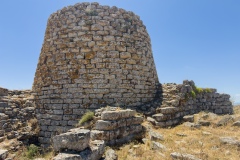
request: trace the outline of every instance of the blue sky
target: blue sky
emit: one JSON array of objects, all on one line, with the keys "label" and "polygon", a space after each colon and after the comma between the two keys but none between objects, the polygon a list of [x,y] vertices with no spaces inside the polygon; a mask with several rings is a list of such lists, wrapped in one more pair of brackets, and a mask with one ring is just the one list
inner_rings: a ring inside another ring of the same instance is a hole
[{"label": "blue sky", "polygon": [[[240,17],[240,1],[236,0],[143,0],[97,0],[102,5],[116,6],[134,12],[141,17],[151,37],[153,52],[160,82],[163,83],[171,82],[180,83],[185,79],[194,80],[197,86],[217,88],[220,93],[224,92],[230,94],[236,102],[240,102]],[[11,89],[26,89],[31,88],[39,56],[43,41],[47,20],[50,14],[65,6],[72,5],[78,2],[83,2],[80,0],[56,0],[52,1],[46,0],[25,0],[23,1],[10,0],[6,1],[2,1],[0,7],[0,15],[1,19],[0,28],[0,86]]]}]

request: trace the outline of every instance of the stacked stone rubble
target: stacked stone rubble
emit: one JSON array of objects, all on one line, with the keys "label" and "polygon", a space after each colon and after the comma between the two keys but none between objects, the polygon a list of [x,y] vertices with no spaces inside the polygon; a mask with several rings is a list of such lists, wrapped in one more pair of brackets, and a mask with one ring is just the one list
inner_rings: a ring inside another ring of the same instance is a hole
[{"label": "stacked stone rubble", "polygon": [[53,160],[68,160],[72,159],[77,160],[99,160],[102,156],[104,152],[105,144],[105,142],[101,140],[93,140],[95,141],[90,140],[90,130],[77,128],[75,129],[70,130],[66,133],[64,133],[53,137],[53,147],[55,152],[60,152],[58,155],[53,158]]},{"label": "stacked stone rubble", "polygon": [[18,130],[23,127],[27,126],[27,122],[31,119],[35,119],[35,108],[33,100],[33,96],[31,96],[31,92],[30,90],[8,91],[10,90],[0,88],[0,141],[4,140],[5,136],[9,139],[19,136]]},{"label": "stacked stone rubble", "polygon": [[96,121],[95,129],[91,131],[91,139],[94,140],[103,140],[105,141],[107,145],[116,145],[126,143],[130,141],[141,137],[143,132],[143,126],[142,128],[141,124],[143,121],[143,117],[139,116],[135,116],[135,113],[136,114],[134,110],[126,109],[128,110],[119,110],[115,108],[111,108],[110,110],[102,109],[97,110],[98,113],[99,111],[99,120]]},{"label": "stacked stone rubble", "polygon": [[233,114],[233,108],[232,104],[230,100],[230,96],[226,94],[221,94],[216,92],[216,89],[200,89],[203,90],[199,93],[197,92],[196,87],[193,81],[184,81],[183,84],[178,85],[173,83],[163,84],[162,87],[162,103],[158,109],[157,107],[157,113],[152,116],[155,120],[155,124],[159,126],[164,127],[178,124],[182,120],[183,116],[192,114],[197,113],[201,111],[207,111],[212,112],[218,114]]},{"label": "stacked stone rubble", "polygon": [[86,109],[94,110],[107,105],[112,105],[134,107],[150,102],[155,98],[158,84],[158,79],[152,53],[150,39],[145,26],[138,16],[131,12],[115,7],[102,6],[97,3],[79,3],[73,6],[66,7],[52,14],[49,18],[44,40],[36,72],[33,86],[33,90],[35,94],[38,117],[41,128],[40,141],[43,143],[48,143],[51,137],[74,126],[79,118],[85,113]]}]

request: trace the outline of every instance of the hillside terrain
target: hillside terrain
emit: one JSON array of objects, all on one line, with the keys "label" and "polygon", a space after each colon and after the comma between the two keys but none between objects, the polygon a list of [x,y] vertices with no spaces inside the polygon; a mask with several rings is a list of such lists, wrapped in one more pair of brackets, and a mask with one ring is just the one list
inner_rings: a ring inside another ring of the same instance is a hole
[{"label": "hillside terrain", "polygon": [[[112,147],[114,151],[113,155],[117,156],[119,160],[158,160],[162,159],[169,160],[173,159],[200,160],[198,159],[207,160],[240,160],[240,134],[239,130],[240,124],[240,106],[234,106],[234,115],[222,115],[220,116],[212,113],[202,112],[194,115],[194,122],[185,122],[174,127],[162,128],[156,128],[149,122],[146,119],[142,124],[146,130],[145,137],[141,140],[131,142],[118,147]],[[27,156],[31,150],[25,146],[21,146],[18,152],[12,152],[13,159],[20,159],[24,160],[29,159]],[[40,152],[36,151],[37,155],[32,157],[36,158],[43,158],[40,160],[52,160],[55,154],[53,151],[45,151],[40,154]],[[6,145],[0,144],[7,149],[11,148],[11,144],[16,143],[15,139],[4,143]],[[111,150],[110,147],[106,147],[105,151]],[[175,156],[178,155],[178,158]]]}]

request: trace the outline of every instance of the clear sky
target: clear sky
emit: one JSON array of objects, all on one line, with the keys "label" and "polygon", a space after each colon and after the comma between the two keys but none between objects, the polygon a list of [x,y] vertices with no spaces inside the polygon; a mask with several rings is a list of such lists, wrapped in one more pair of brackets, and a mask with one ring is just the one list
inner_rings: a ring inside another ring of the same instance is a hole
[{"label": "clear sky", "polygon": [[[208,87],[217,88],[220,93],[226,93],[230,94],[236,102],[240,102],[240,4],[240,0],[97,0],[102,5],[116,6],[134,12],[140,16],[146,26],[151,38],[154,57],[160,82],[163,83],[171,82],[180,83],[185,79],[194,80],[196,85],[200,87]],[[5,88],[14,89],[27,89],[31,88],[40,52],[42,45],[48,17],[52,13],[66,6],[81,2],[81,0],[3,0],[0,5],[0,86]]]}]

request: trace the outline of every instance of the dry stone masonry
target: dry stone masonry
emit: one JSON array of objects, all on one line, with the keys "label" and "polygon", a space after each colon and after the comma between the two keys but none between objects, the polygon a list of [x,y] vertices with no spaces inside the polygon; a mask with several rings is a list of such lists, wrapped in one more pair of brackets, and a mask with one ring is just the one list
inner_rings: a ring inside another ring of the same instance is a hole
[{"label": "dry stone masonry", "polygon": [[182,121],[184,116],[184,120],[192,118],[193,122],[193,117],[185,115],[191,115],[197,113],[201,111],[207,111],[212,112],[218,114],[233,114],[233,106],[230,100],[230,95],[226,94],[221,94],[216,92],[216,89],[205,88],[197,88],[194,82],[185,80],[182,84],[178,84],[170,83],[162,85],[162,103],[156,110],[157,114],[152,115],[153,119],[149,118],[150,121],[156,125],[163,127],[175,125]]},{"label": "dry stone masonry", "polygon": [[135,116],[136,112],[132,110],[128,109],[127,110],[123,110],[116,108],[112,107],[107,110],[104,108],[96,110],[96,115],[99,115],[99,120],[97,120],[95,125],[95,129],[91,131],[91,139],[94,140],[103,140],[105,141],[107,145],[117,145],[129,142],[130,141],[139,138],[141,138],[143,132],[143,128],[141,124],[143,121],[143,117],[139,116]]},{"label": "dry stone masonry", "polygon": [[35,76],[33,87],[35,94],[38,117],[41,128],[41,135],[44,139],[40,139],[42,143],[48,143],[52,135],[59,133],[60,130],[65,131],[72,127],[87,109],[94,110],[106,105],[127,106],[137,106],[152,101],[156,95],[158,83],[158,79],[152,53],[150,39],[145,26],[138,16],[131,12],[116,7],[102,6],[97,3],[79,3],[73,6],[66,7],[54,13],[49,17],[43,45],[40,56]]},{"label": "dry stone masonry", "polygon": [[19,90],[11,91],[6,89],[0,88],[0,142],[1,142],[6,139],[20,138],[22,140],[21,138],[23,134],[27,134],[29,135],[31,130],[32,129],[28,127],[28,122],[33,119],[35,118],[35,110],[34,99],[32,95],[30,90]]}]

